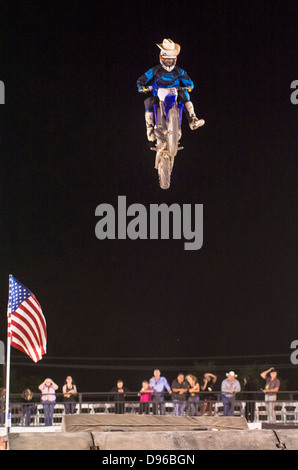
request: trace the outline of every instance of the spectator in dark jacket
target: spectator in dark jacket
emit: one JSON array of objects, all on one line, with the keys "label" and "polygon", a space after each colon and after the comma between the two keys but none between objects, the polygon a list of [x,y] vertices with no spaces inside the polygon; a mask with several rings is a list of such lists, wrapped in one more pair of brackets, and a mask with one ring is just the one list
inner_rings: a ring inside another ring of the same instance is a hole
[{"label": "spectator in dark jacket", "polygon": [[118,414],[123,414],[125,410],[125,402],[124,404],[125,398],[125,393],[129,392],[129,391],[125,386],[124,388],[124,383],[122,379],[119,379],[116,386],[111,389],[111,393],[115,393],[114,397],[115,403],[115,413]]}]

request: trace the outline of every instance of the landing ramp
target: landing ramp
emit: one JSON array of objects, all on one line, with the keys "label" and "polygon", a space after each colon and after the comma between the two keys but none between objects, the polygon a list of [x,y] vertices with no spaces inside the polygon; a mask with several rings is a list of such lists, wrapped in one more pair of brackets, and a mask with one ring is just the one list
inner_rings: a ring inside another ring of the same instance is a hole
[{"label": "landing ramp", "polygon": [[267,430],[226,430],[218,431],[187,431],[125,432],[121,431],[113,432],[99,432],[51,433],[42,432],[15,434],[9,434],[9,450],[98,450],[99,460],[104,451],[140,451],[164,451],[231,450],[298,450],[298,430],[281,430],[277,431]]},{"label": "landing ramp", "polygon": [[109,432],[113,431],[134,432],[179,431],[238,430],[247,430],[248,426],[245,418],[241,417],[192,417],[187,417],[144,415],[111,415],[89,415],[80,414],[76,415],[63,415],[61,432],[80,432],[84,431],[95,432]]}]

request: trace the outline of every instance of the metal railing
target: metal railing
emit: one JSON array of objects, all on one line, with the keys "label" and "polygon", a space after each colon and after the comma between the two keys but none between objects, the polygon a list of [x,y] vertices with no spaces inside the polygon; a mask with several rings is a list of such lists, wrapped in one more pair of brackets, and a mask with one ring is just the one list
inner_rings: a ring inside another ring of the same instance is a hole
[{"label": "metal railing", "polygon": [[[121,400],[115,393],[96,392],[87,392],[83,393],[77,393],[73,402],[73,413],[88,414],[106,414],[110,413],[121,414],[138,414],[142,411],[140,407],[140,398],[137,392],[131,392],[125,393]],[[255,392],[246,392],[238,393],[235,401],[234,410],[234,416],[242,416],[247,418],[248,409],[253,412],[251,421],[255,423],[269,423],[269,412],[268,408],[269,402],[265,400],[261,391]],[[277,393],[277,399],[273,402],[274,418],[275,422],[279,424],[290,425],[298,425],[298,392],[294,391],[287,392],[283,391]],[[11,426],[25,426],[25,413],[29,402],[23,401],[20,394],[10,395]],[[210,392],[199,392],[200,399],[198,403],[198,416],[200,416],[202,407],[204,403],[210,403],[212,416],[218,417],[223,416],[224,407],[221,398],[221,393],[215,391],[211,393],[216,400],[209,400]],[[36,406],[35,412],[31,415],[30,422],[30,426],[45,426],[44,413],[44,405],[40,401],[40,394],[33,394],[32,404],[33,402]],[[62,416],[66,413],[66,409],[62,393],[56,393],[56,399],[53,412],[52,421],[53,426],[60,426],[62,422]],[[173,404],[171,396],[165,393],[165,414],[169,415],[173,413]],[[0,402],[0,426],[4,426],[5,406],[5,402]],[[152,401],[148,405],[148,414],[154,414],[154,405]],[[186,402],[185,415],[189,415],[189,410]],[[206,414],[210,413],[210,408],[207,407]]]}]

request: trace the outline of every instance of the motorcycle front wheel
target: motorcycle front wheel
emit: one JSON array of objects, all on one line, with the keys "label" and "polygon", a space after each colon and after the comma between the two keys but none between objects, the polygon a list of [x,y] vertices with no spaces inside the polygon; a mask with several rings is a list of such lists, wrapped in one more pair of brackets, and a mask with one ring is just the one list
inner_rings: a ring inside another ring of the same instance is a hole
[{"label": "motorcycle front wheel", "polygon": [[169,153],[172,157],[175,157],[177,153],[178,149],[179,137],[179,117],[177,108],[173,107],[169,112],[168,117],[168,123],[167,130],[168,128],[167,137],[167,145]]},{"label": "motorcycle front wheel", "polygon": [[163,189],[168,189],[170,186],[171,180],[172,164],[171,159],[169,155],[165,155],[160,158],[160,160],[158,168],[159,180],[160,188]]}]

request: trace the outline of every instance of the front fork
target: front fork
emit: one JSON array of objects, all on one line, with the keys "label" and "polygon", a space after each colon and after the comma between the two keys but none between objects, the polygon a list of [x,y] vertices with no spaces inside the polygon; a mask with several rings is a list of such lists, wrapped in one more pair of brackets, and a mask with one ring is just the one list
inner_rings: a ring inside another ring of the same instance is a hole
[{"label": "front fork", "polygon": [[[168,129],[167,128],[167,123],[165,111],[164,106],[164,104],[161,100],[158,105],[154,105],[154,117],[155,127],[154,132],[158,140],[164,142],[166,139]],[[178,110],[179,114],[180,132],[179,140],[181,137],[181,130],[183,110],[184,106],[183,103],[177,103]]]},{"label": "front fork", "polygon": [[[154,104],[154,115],[155,125],[158,126],[164,127],[163,125],[164,123],[162,117],[163,116],[165,121],[165,116],[164,105],[162,101],[160,101],[160,103],[158,105]],[[179,112],[179,117],[180,127],[182,124],[182,120],[183,110],[184,106],[182,102],[177,103],[177,104]]]},{"label": "front fork", "polygon": [[179,113],[179,117],[180,127],[182,124],[182,118],[183,110],[184,106],[182,102],[181,104],[179,101],[178,105]]},{"label": "front fork", "polygon": [[[160,161],[163,156],[166,156],[171,159],[172,167],[174,162],[174,158],[170,156],[167,150],[166,136],[167,134],[167,124],[165,112],[164,108],[164,104],[161,100],[158,105],[154,104],[154,113],[155,129],[154,131],[157,138],[157,142],[155,147],[150,149],[156,151],[155,167],[158,171],[159,167]],[[179,117],[180,127],[182,124],[182,120],[183,110],[184,106],[183,103],[177,103],[178,108],[179,112]],[[178,148],[182,149],[183,147]]]}]

